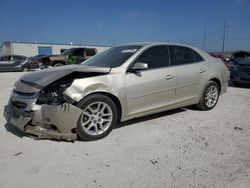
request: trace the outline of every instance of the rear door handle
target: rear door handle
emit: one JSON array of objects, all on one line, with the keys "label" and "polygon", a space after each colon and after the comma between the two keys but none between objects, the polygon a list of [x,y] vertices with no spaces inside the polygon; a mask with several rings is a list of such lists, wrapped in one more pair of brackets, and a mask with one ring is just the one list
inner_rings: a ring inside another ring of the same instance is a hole
[{"label": "rear door handle", "polygon": [[200,68],[199,73],[203,73],[207,70],[204,69],[201,69]]},{"label": "rear door handle", "polygon": [[164,78],[168,80],[175,78],[174,77],[173,75],[172,75],[168,75]]}]

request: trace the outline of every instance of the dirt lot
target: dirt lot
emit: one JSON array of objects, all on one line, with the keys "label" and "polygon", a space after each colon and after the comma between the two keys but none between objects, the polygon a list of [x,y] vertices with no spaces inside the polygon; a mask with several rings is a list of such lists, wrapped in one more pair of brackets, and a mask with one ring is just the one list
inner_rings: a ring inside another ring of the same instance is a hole
[{"label": "dirt lot", "polygon": [[93,142],[76,141],[75,143],[44,140],[35,140],[22,134],[7,124],[3,116],[3,107],[7,102],[13,83],[24,73],[0,73],[0,148],[0,188],[19,187],[30,188],[56,187],[60,188],[77,187],[157,187],[215,187],[250,188],[250,88],[241,88],[229,87],[227,93],[222,95],[215,109],[205,112],[199,111],[191,108],[175,110],[138,119],[124,123],[117,128],[105,139]]}]

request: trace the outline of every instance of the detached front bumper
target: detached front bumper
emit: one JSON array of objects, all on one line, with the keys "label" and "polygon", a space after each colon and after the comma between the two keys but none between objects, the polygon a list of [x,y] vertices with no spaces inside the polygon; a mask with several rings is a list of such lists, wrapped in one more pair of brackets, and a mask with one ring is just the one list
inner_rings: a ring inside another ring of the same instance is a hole
[{"label": "detached front bumper", "polygon": [[40,138],[56,139],[73,140],[77,138],[77,136],[74,130],[76,127],[81,114],[82,110],[68,103],[64,103],[61,105],[54,106],[50,105],[36,105],[34,109],[30,108],[30,110],[21,109],[13,105],[12,99],[10,99],[9,103],[5,106],[4,111],[4,115],[8,123],[12,125],[22,131],[26,133],[32,134],[37,136]]},{"label": "detached front bumper", "polygon": [[25,112],[13,106],[11,102],[9,100],[8,106],[7,104],[4,108],[4,117],[5,117],[7,122],[19,129],[19,130],[24,131],[24,127],[31,119],[31,115],[29,113],[25,113]]}]

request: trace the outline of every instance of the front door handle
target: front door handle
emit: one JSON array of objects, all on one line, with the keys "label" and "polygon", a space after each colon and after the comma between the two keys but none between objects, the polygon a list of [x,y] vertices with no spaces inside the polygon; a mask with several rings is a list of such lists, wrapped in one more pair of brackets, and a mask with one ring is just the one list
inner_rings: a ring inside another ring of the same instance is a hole
[{"label": "front door handle", "polygon": [[199,73],[203,73],[207,70],[204,69],[201,69],[200,68]]},{"label": "front door handle", "polygon": [[168,75],[164,78],[168,80],[175,78],[174,77],[173,75],[172,75]]}]

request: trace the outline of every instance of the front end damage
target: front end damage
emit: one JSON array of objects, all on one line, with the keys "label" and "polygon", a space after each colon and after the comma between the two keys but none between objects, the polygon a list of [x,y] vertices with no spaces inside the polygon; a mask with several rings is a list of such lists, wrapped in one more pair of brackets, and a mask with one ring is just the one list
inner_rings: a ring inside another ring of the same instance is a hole
[{"label": "front end damage", "polygon": [[89,71],[86,73],[78,70],[64,73],[60,76],[57,75],[53,81],[49,80],[48,85],[43,81],[39,84],[38,77],[34,78],[35,83],[31,83],[32,78],[28,77],[29,79],[22,78],[18,81],[15,84],[8,103],[5,107],[4,111],[4,115],[8,123],[14,126],[20,130],[26,133],[38,136],[38,138],[43,139],[74,140],[77,138],[76,129],[79,119],[83,111],[75,105],[78,104],[69,96],[65,94],[66,89],[70,87],[74,80],[94,76],[102,75],[108,73],[103,71],[93,72]]},{"label": "front end damage", "polygon": [[10,100],[8,105],[5,106],[4,115],[8,123],[9,123],[24,132],[35,135],[42,139],[45,138],[52,139],[56,139],[73,140],[77,138],[77,136],[74,130],[76,128],[77,122],[80,116],[82,111],[78,108],[70,104],[66,103],[59,105],[55,106],[47,105],[43,105],[37,106],[35,110],[31,109],[29,110],[20,109],[12,104],[16,102]]}]

